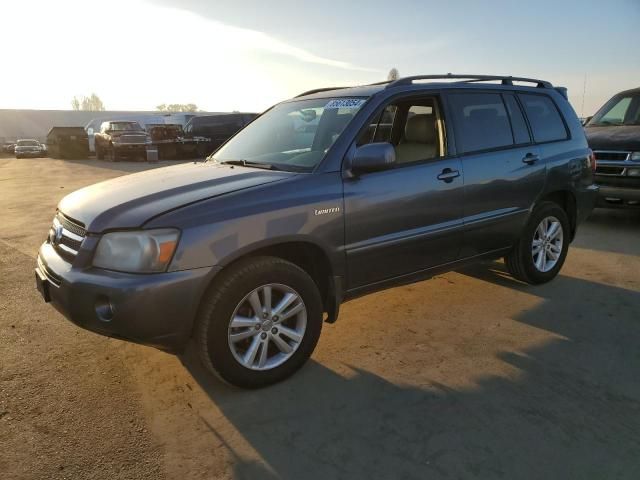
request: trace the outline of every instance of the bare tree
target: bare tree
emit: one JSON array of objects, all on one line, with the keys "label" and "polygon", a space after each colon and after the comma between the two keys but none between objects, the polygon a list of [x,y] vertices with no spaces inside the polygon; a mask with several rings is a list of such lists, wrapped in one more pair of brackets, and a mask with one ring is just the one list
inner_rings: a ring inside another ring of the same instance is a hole
[{"label": "bare tree", "polygon": [[387,80],[392,81],[396,80],[401,77],[400,76],[398,71],[394,66],[389,72],[387,78]]},{"label": "bare tree", "polygon": [[196,104],[189,103],[191,104],[161,104],[156,107],[157,110],[163,112],[175,113],[178,112],[197,112],[198,108]]},{"label": "bare tree", "polygon": [[80,98],[74,96],[71,103],[73,110],[96,111],[104,111],[105,109],[104,105],[100,98],[93,92],[89,97],[84,96]]}]

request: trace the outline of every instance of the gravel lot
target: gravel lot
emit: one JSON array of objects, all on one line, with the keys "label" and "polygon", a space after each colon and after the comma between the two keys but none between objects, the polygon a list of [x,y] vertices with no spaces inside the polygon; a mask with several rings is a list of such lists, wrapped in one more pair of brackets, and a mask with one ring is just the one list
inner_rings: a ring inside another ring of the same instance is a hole
[{"label": "gravel lot", "polygon": [[550,284],[534,287],[522,285],[505,274],[502,263],[488,263],[345,303],[339,322],[325,327],[313,360],[292,379],[264,390],[247,392],[230,388],[206,376],[189,350],[182,358],[82,331],[41,301],[34,287],[33,270],[37,248],[46,235],[57,203],[64,194],[97,181],[152,167],[147,164],[0,158],[1,225],[0,250],[0,478],[7,479],[132,479],[355,479],[495,478],[516,479],[640,479],[640,213],[598,210],[580,230],[561,275]]}]

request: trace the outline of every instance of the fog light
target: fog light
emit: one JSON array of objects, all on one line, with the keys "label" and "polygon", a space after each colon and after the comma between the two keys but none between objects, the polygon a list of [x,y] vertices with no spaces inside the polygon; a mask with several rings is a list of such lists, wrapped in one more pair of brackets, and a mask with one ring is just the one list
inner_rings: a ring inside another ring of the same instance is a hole
[{"label": "fog light", "polygon": [[113,308],[108,297],[102,295],[97,298],[95,305],[95,309],[98,319],[102,321],[108,322],[112,320],[113,316]]},{"label": "fog light", "polygon": [[627,171],[627,176],[638,177],[640,176],[640,168],[629,168]]}]

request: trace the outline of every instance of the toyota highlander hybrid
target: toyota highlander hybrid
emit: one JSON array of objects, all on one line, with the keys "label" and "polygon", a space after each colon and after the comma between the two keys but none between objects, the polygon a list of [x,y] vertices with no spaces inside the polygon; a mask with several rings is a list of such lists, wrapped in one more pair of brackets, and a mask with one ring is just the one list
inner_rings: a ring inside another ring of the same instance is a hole
[{"label": "toyota highlander hybrid", "polygon": [[551,281],[560,271],[579,224],[593,209],[598,187],[593,184],[595,161],[578,118],[566,99],[566,90],[539,79],[451,74],[411,77],[362,87],[313,90],[274,106],[235,135],[205,161],[162,168],[113,179],[71,193],[60,201],[48,236],[37,257],[36,284],[43,297],[79,327],[179,353],[192,338],[206,367],[228,382],[243,387],[259,387],[284,379],[303,365],[315,348],[324,321],[335,322],[341,302],[366,293],[423,279],[473,261],[504,257],[509,272],[520,281],[535,284]]}]

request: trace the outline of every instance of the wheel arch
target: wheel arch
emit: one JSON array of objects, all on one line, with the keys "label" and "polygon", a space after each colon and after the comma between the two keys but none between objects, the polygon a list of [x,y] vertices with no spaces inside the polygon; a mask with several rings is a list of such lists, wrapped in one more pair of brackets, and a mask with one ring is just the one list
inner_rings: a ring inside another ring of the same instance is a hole
[{"label": "wheel arch", "polygon": [[569,219],[570,227],[570,240],[573,241],[576,232],[577,222],[577,202],[574,193],[569,190],[557,190],[555,191],[545,193],[537,202],[539,204],[546,201],[551,201],[559,205],[566,213]]},{"label": "wheel arch", "polygon": [[[311,277],[318,287],[321,296],[326,322],[333,323],[337,319],[342,298],[342,276],[337,273],[337,269],[326,249],[314,242],[307,239],[294,237],[276,240],[266,244],[260,243],[246,247],[223,259],[219,265],[221,269],[211,280],[209,284],[204,290],[200,300],[201,304],[208,293],[228,269],[239,262],[252,257],[270,256],[286,260],[301,268]],[[193,336],[196,327],[195,321],[191,328],[191,336]]]}]

